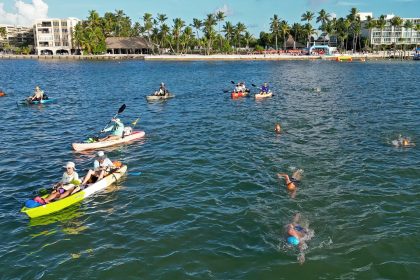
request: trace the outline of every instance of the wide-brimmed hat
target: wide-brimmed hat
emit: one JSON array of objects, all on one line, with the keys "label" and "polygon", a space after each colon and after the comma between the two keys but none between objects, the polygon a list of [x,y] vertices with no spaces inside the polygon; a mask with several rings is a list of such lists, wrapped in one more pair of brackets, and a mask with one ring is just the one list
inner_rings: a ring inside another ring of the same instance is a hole
[{"label": "wide-brimmed hat", "polygon": [[66,162],[68,163],[64,166],[62,167],[67,168],[73,168],[71,169],[76,170],[75,165],[75,163],[73,162]]},{"label": "wide-brimmed hat", "polygon": [[97,157],[100,158],[105,158],[105,155],[103,151],[98,151],[97,153]]}]

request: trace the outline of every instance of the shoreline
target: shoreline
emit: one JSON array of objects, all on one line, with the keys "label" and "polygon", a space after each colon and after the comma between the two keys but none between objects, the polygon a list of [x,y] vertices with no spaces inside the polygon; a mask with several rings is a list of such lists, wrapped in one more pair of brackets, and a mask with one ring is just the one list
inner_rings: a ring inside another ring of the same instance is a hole
[{"label": "shoreline", "polygon": [[[63,60],[67,61],[74,60],[134,60],[157,61],[285,61],[332,60],[336,60],[340,55],[324,56],[316,55],[304,55],[300,56],[296,55],[276,54],[261,54],[239,55],[226,55],[222,54],[208,55],[192,55],[188,54],[180,55],[142,55],[138,54],[108,55],[6,55],[0,55],[0,60],[26,59],[49,60]],[[393,57],[392,55],[374,54],[355,54],[347,55],[341,55],[341,56],[351,57],[353,61],[379,60],[386,59],[412,60],[411,56],[402,59],[401,57]]]}]

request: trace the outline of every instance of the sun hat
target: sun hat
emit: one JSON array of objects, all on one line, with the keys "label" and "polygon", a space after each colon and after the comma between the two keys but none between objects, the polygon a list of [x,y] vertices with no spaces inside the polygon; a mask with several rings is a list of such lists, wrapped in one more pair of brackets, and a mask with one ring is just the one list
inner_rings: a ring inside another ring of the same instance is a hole
[{"label": "sun hat", "polygon": [[68,163],[64,166],[62,167],[67,168],[71,168],[75,170],[76,170],[75,165],[75,163],[73,162],[66,162]]},{"label": "sun hat", "polygon": [[98,151],[97,153],[97,157],[100,158],[104,158],[105,156],[104,152],[102,151]]}]

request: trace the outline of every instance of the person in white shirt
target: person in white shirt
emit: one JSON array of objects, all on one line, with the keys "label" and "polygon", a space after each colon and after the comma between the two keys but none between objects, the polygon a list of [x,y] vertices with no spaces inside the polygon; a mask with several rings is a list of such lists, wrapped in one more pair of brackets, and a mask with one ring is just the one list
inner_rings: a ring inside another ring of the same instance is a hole
[{"label": "person in white shirt", "polygon": [[54,200],[61,199],[68,196],[75,188],[80,182],[78,174],[75,170],[76,170],[74,162],[69,162],[63,167],[67,169],[63,174],[62,180],[56,184],[55,183],[54,189],[50,195],[44,199],[37,196],[34,200],[42,204],[49,203]]},{"label": "person in white shirt", "polygon": [[111,160],[105,156],[105,155],[103,151],[98,151],[97,154],[97,158],[94,162],[94,168],[93,170],[89,170],[83,181],[80,185],[84,185],[92,179],[96,182],[97,181],[101,180],[102,178],[106,176],[110,173],[111,169],[114,169],[115,167]]}]

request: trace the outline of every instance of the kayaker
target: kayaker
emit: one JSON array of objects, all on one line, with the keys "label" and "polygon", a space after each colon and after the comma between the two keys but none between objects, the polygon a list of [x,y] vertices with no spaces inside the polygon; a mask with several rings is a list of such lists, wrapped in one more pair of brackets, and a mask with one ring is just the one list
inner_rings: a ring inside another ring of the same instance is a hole
[{"label": "kayaker", "polygon": [[269,94],[269,87],[267,82],[264,82],[264,83],[261,88],[261,93],[267,94],[268,92]]},{"label": "kayaker", "polygon": [[80,184],[78,173],[76,172],[75,163],[71,162],[67,162],[66,166],[62,166],[67,170],[63,173],[62,180],[54,185],[54,189],[48,197],[44,199],[38,196],[34,200],[39,203],[44,204],[49,203],[54,200],[61,199],[68,196],[74,190],[76,186]]},{"label": "kayaker", "polygon": [[6,96],[6,93],[2,90],[0,88],[0,97]]},{"label": "kayaker", "polygon": [[298,186],[301,180],[303,171],[302,169],[298,169],[293,173],[291,177],[284,173],[279,173],[277,174],[278,178],[285,178],[286,182],[286,187],[288,191],[289,191],[292,198],[295,198]]},{"label": "kayaker", "polygon": [[123,137],[124,129],[124,125],[119,118],[114,118],[111,120],[111,124],[103,130],[100,132],[102,133],[111,131],[111,135],[106,136],[105,138],[99,139],[99,141],[108,141],[121,139]]},{"label": "kayaker", "polygon": [[237,85],[235,87],[234,92],[239,93],[237,92],[242,92],[242,88],[240,84],[241,83],[237,83]]},{"label": "kayaker", "polygon": [[93,170],[89,170],[86,176],[85,176],[81,185],[84,186],[89,182],[96,182],[100,180],[104,177],[108,175],[115,167],[111,160],[107,157],[106,156],[103,151],[98,151],[97,154],[97,158],[94,162],[94,166]]},{"label": "kayaker", "polygon": [[41,90],[39,86],[36,86],[34,92],[32,96],[28,98],[31,101],[40,101],[44,99],[44,91]]},{"label": "kayaker", "polygon": [[168,94],[168,90],[166,88],[164,83],[162,82],[160,85],[160,87],[158,91],[157,90],[157,95],[160,96],[166,96],[164,95]]}]

